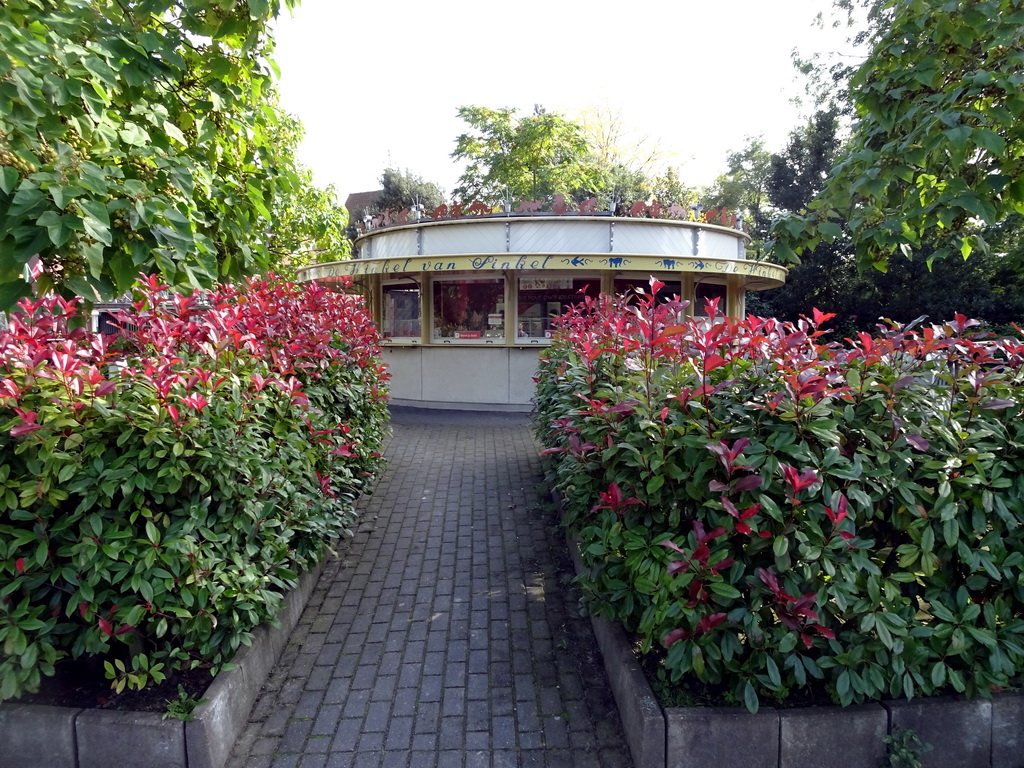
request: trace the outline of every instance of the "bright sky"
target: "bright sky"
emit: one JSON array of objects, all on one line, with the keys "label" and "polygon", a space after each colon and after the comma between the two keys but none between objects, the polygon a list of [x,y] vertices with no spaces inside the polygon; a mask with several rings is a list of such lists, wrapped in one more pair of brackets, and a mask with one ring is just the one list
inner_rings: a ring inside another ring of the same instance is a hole
[{"label": "bright sky", "polygon": [[462,170],[448,157],[466,126],[455,114],[459,106],[514,107],[527,115],[536,103],[573,119],[590,106],[618,115],[626,127],[662,146],[686,185],[706,185],[724,170],[727,153],[742,149],[748,136],[763,136],[770,151],[783,149],[789,132],[805,120],[807,108],[793,105],[792,98],[804,94],[804,82],[791,63],[793,48],[803,55],[844,49],[845,32],[818,29],[813,20],[820,11],[828,21],[833,13],[830,0],[732,0],[728,2],[677,1],[643,3],[596,1],[588,3],[524,2],[429,3],[397,0],[388,3],[304,0],[292,16],[278,22],[276,35],[282,107],[300,117],[307,131],[299,156],[320,185],[334,184],[342,202],[350,192],[376,190],[384,167],[406,168],[450,192]]}]

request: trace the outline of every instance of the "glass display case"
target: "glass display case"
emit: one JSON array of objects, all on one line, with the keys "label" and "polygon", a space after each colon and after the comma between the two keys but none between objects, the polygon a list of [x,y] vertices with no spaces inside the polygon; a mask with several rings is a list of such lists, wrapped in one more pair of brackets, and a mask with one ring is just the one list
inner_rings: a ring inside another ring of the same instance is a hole
[{"label": "glass display case", "polygon": [[552,320],[562,314],[564,307],[581,301],[583,296],[598,297],[600,287],[600,277],[594,276],[581,278],[569,276],[540,276],[519,278],[518,294],[516,340],[550,339],[552,332]]},{"label": "glass display case", "polygon": [[412,340],[419,341],[422,332],[419,284],[414,281],[386,282],[382,287],[381,331],[384,338],[392,340]]},{"label": "glass display case", "polygon": [[695,297],[692,310],[694,316],[708,317],[707,304],[712,301],[718,300],[717,308],[720,314],[725,314],[727,310],[727,285],[705,282],[696,282],[694,291]]},{"label": "glass display case", "polygon": [[433,294],[433,316],[432,339],[444,342],[503,342],[505,335],[505,288],[504,279],[436,279],[432,282]]}]

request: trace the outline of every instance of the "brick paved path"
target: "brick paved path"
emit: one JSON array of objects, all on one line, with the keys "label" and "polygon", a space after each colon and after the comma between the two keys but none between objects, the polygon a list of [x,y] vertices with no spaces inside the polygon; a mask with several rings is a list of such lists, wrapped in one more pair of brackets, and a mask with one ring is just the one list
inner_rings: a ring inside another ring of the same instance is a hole
[{"label": "brick paved path", "polygon": [[359,501],[364,524],[340,560],[330,562],[228,762],[230,768],[420,768],[521,767],[627,768],[631,765],[617,712],[588,621],[580,617],[563,536],[539,498],[540,466],[525,415],[394,410],[394,435],[385,451],[390,463],[374,494]]}]

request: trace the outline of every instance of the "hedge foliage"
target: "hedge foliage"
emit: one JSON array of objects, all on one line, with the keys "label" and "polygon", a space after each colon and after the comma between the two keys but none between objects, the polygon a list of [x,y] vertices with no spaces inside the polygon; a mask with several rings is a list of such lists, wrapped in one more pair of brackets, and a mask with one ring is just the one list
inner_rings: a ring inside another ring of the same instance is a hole
[{"label": "hedge foliage", "polygon": [[86,333],[75,305],[52,296],[21,304],[0,344],[0,700],[35,690],[59,658],[98,654],[114,660],[107,668],[115,688],[140,687],[174,669],[223,664],[259,623],[272,620],[299,574],[317,564],[331,541],[349,533],[354,520],[353,503],[375,472],[386,427],[386,374],[380,362],[377,331],[359,299],[317,287],[258,280],[204,295],[172,296],[153,279],[142,283],[133,306],[118,318],[124,333],[116,337]]},{"label": "hedge foliage", "polygon": [[641,635],[643,650],[664,646],[663,674],[676,689],[696,685],[756,711],[762,698],[785,701],[805,691],[843,704],[955,691],[982,696],[1014,683],[1024,664],[1024,423],[1021,419],[1024,344],[971,334],[974,322],[960,315],[947,325],[880,326],[879,333],[836,342],[822,326],[832,316],[818,312],[794,325],[753,317],[730,319],[709,305],[710,319],[685,320],[678,301],[658,305],[650,295],[585,301],[564,316],[553,344],[543,356],[538,387],[537,432],[544,446],[551,483],[564,500],[567,523],[580,540],[585,566],[582,582],[592,610]]}]

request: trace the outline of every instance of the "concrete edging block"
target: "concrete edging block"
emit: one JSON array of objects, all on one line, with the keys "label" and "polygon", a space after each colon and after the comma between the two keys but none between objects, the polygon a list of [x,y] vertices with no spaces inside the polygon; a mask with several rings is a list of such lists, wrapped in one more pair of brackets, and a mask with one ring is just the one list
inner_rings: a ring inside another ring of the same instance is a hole
[{"label": "concrete edging block", "polygon": [[37,705],[2,705],[0,709],[0,768],[24,768],[31,765],[77,766],[77,750],[75,738],[75,719],[84,710],[68,708]]},{"label": "concrete edging block", "polygon": [[592,617],[591,621],[622,721],[627,742],[636,768],[660,768],[665,765],[666,724],[664,714],[642,670],[636,661],[624,632],[620,626],[599,617]]},{"label": "concrete edging block", "polygon": [[911,728],[925,744],[932,744],[932,749],[922,756],[923,768],[989,768],[992,751],[992,702],[984,700],[965,700],[949,696],[907,701],[886,701],[882,703],[889,714],[889,729]]},{"label": "concrete edging block", "polygon": [[1024,763],[1024,692],[1008,692],[995,695],[991,703],[992,723],[992,747],[991,768],[1020,768]]},{"label": "concrete edging block", "polygon": [[149,712],[130,712],[107,710],[83,710],[77,718],[75,730],[78,750],[78,768],[178,768],[186,764],[184,723],[178,720],[164,720],[160,714]]},{"label": "concrete edging block", "polygon": [[741,708],[694,707],[690,708],[669,708],[665,710],[666,728],[666,768],[777,768],[778,764],[780,737],[780,719],[778,710],[763,708],[755,715]]},{"label": "concrete edging block", "polygon": [[808,766],[830,766],[834,768],[877,768],[885,758],[887,750],[884,739],[888,732],[888,713],[879,703],[858,706],[794,708],[779,711],[780,731],[779,768],[804,768]]},{"label": "concrete edging block", "polygon": [[[591,623],[601,654],[635,768],[663,768],[666,763],[666,728],[664,714],[643,672],[633,654],[622,627],[599,617],[591,616]],[[566,539],[577,575],[583,572],[583,566],[578,543],[570,538]]]},{"label": "concrete edging block", "polygon": [[197,707],[193,721],[163,720],[159,713],[83,709],[0,703],[0,768],[23,768],[36,765],[59,768],[223,768],[265,682],[280,655],[326,565],[326,560],[300,577],[298,587],[286,595],[276,626],[262,626],[255,629],[251,645],[240,649],[232,662],[236,667],[218,674],[205,694],[206,702]]},{"label": "concrete edging block", "polygon": [[255,629],[252,644],[239,650],[233,661],[235,668],[219,674],[208,690],[205,703],[197,707],[194,719],[186,724],[187,768],[222,768],[226,763],[235,742],[246,726],[249,714],[267,678],[288,641],[288,637],[298,621],[326,564],[325,559],[318,566],[300,577],[298,586],[285,596],[285,604],[279,613],[277,626],[261,626]]},{"label": "concrete edging block", "polygon": [[[910,728],[933,749],[922,756],[923,768],[1024,768],[1024,691],[999,693],[990,701],[947,697],[874,703],[856,706],[776,710],[762,710],[756,715],[734,708],[660,708],[620,626],[597,617],[591,619],[636,768],[704,768],[712,765],[716,768],[800,768],[823,765],[838,768],[875,768],[886,758],[885,736],[899,728]],[[584,571],[578,542],[566,536],[577,575]],[[561,498],[552,496],[557,508],[562,512]]]}]

